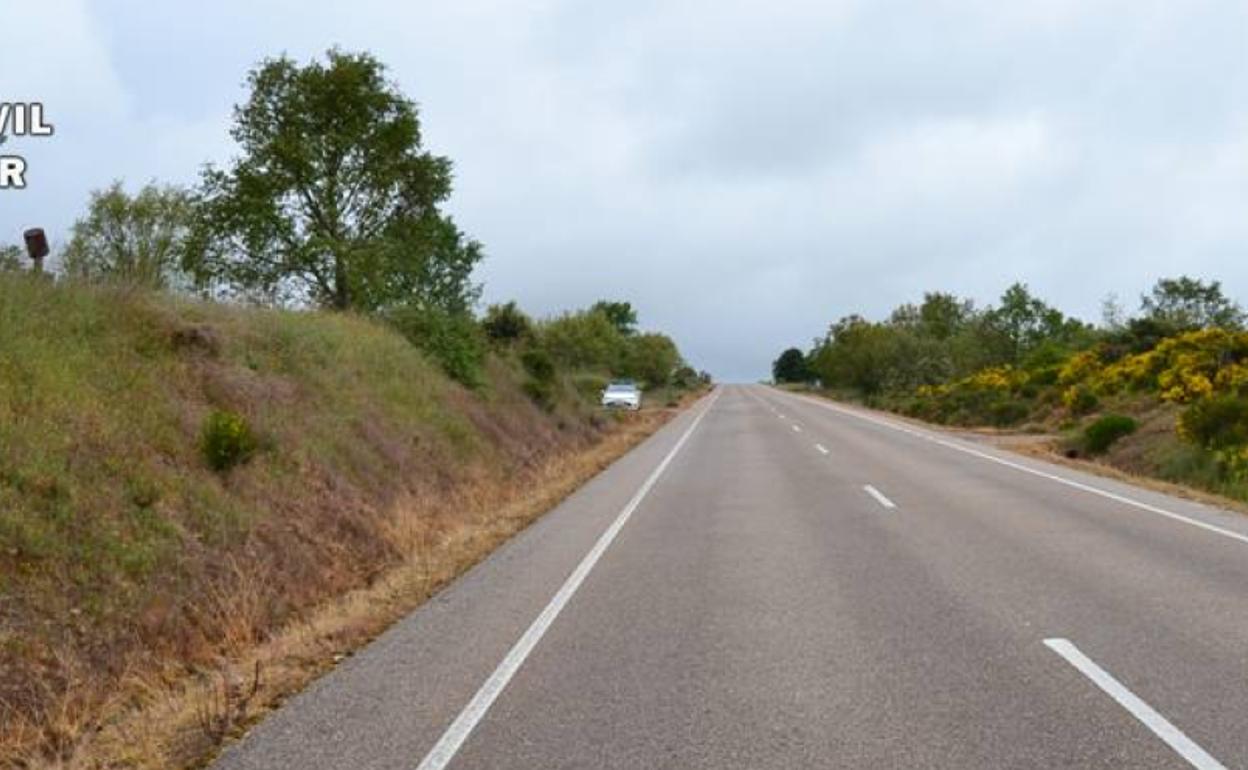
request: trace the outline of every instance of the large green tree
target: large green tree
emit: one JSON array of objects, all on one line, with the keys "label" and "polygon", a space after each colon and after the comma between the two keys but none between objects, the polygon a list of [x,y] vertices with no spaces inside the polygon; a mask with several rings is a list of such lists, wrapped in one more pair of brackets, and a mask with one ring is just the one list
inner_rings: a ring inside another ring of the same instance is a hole
[{"label": "large green tree", "polygon": [[1239,306],[1224,295],[1219,281],[1204,282],[1184,275],[1176,279],[1162,279],[1155,284],[1150,293],[1141,297],[1141,308],[1144,318],[1154,322],[1165,329],[1173,332],[1210,327],[1238,328],[1243,325],[1244,314]]},{"label": "large green tree", "polygon": [[372,311],[413,303],[450,312],[466,311],[479,294],[469,275],[481,256],[480,245],[468,238],[437,208],[451,193],[451,162],[424,150],[416,105],[387,80],[385,67],[370,55],[330,50],[325,62],[313,61],[301,66],[286,57],[266,60],[249,74],[250,97],[236,108],[232,134],[241,152],[227,169],[208,167],[202,181],[203,214],[197,234],[194,266],[198,277],[208,286],[269,297],[279,301],[312,302],[330,308]]},{"label": "large green tree", "polygon": [[808,381],[810,377],[806,356],[800,349],[794,347],[785,350],[772,364],[773,380],[778,383],[795,383]]},{"label": "large green tree", "polygon": [[675,370],[682,362],[677,346],[672,339],[665,335],[657,333],[645,333],[628,337],[623,372],[641,379],[649,387],[659,387],[669,383]]},{"label": "large green tree", "polygon": [[603,314],[617,329],[623,335],[627,336],[635,333],[637,324],[637,314],[630,302],[600,300],[591,307],[591,311]]},{"label": "large green tree", "polygon": [[63,263],[66,274],[76,278],[112,281],[156,288],[177,287],[187,282],[183,264],[192,223],[192,205],[187,191],[175,187],[147,184],[134,197],[127,194],[119,181],[106,189],[94,191],[91,196],[87,214],[73,225],[71,239],[63,254]]}]

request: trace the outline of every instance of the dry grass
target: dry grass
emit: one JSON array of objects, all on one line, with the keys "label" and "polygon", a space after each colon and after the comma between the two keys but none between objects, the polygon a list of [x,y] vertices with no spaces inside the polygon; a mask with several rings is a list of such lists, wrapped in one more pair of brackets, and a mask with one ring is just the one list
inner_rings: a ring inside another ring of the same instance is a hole
[{"label": "dry grass", "polygon": [[[262,641],[254,640],[253,622],[248,619],[248,592],[216,599],[221,612],[242,616],[230,640],[237,653],[221,659],[216,666],[188,673],[172,667],[125,676],[107,703],[86,705],[65,697],[55,705],[69,750],[62,760],[26,756],[19,764],[33,768],[159,768],[195,766],[204,763],[221,745],[406,614],[666,422],[676,409],[646,411],[623,419],[589,450],[566,452],[532,468],[518,485],[513,478],[483,477],[450,495],[400,500],[391,510],[386,530],[392,545],[407,557],[367,586],[329,601]],[[94,734],[83,735],[84,728],[94,728]]]},{"label": "dry grass", "polygon": [[[180,766],[241,728],[257,711],[369,635],[529,519],[540,492],[578,475],[577,463],[646,425],[619,425],[569,395],[542,409],[525,394],[523,368],[505,356],[491,356],[480,390],[464,390],[393,330],[360,317],[222,306],[151,293],[51,283],[0,274],[0,766]],[[215,472],[200,448],[205,418],[219,410],[241,415],[259,441],[254,456],[225,472]],[[327,603],[359,591],[359,613],[338,621],[316,619]]]}]

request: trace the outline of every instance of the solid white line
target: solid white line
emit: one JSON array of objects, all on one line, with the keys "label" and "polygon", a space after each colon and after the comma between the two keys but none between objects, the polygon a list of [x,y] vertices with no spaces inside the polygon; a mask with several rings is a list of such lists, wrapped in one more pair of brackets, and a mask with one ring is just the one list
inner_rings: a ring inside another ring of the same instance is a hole
[{"label": "solid white line", "polygon": [[893,502],[871,485],[867,484],[862,488],[881,505],[886,508],[891,509],[896,508],[896,506]]},{"label": "solid white line", "polygon": [[819,401],[813,398],[799,397],[821,407],[933,442],[938,445],[986,460],[1019,471],[1059,483],[1072,488],[1099,496],[1248,544],[1248,535],[1237,532],[1090,485],[995,456],[933,435],[885,420]]},{"label": "solid white line", "polygon": [[791,426],[795,433],[796,432],[801,432],[801,427],[795,424]]},{"label": "solid white line", "polygon": [[1070,640],[1059,638],[1044,639],[1044,644],[1067,661],[1111,697],[1194,767],[1203,770],[1225,770],[1224,765],[1210,755],[1175,726],[1085,655]]},{"label": "solid white line", "polygon": [[610,525],[509,652],[418,766],[418,770],[442,770],[452,759],[467,738],[567,604],[636,509],[715,403],[719,395],[718,390]]},{"label": "solid white line", "polygon": [[819,452],[825,455],[829,454],[829,450],[822,445],[817,443],[815,447]]}]

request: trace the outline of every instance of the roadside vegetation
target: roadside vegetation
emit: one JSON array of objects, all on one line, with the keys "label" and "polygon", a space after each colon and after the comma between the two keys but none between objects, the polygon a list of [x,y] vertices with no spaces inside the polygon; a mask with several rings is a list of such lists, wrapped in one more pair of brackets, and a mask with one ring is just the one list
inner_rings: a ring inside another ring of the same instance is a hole
[{"label": "roadside vegetation", "polygon": [[[331,51],[324,60],[301,65],[283,57],[263,62],[248,77],[252,95],[237,111],[232,133],[240,152],[227,168],[208,167],[194,190],[150,183],[131,196],[120,182],[93,195],[51,274],[30,274],[20,249],[0,246],[0,765],[161,767],[193,763],[279,698],[409,609],[665,420],[671,409],[709,385],[709,376],[689,368],[668,336],[642,329],[629,302],[607,301],[549,318],[532,318],[512,301],[482,309],[472,273],[485,251],[438,208],[451,195],[451,162],[423,150],[416,106],[393,86],[372,56]],[[611,378],[639,380],[653,408],[636,415],[602,413],[597,393]]]},{"label": "roadside vegetation", "polygon": [[836,322],[810,350],[785,350],[772,366],[775,381],[818,387],[831,394],[940,424],[1054,434],[1053,448],[1070,457],[1091,456],[1126,471],[1184,484],[1248,501],[1248,336],[1241,307],[1224,294],[1219,283],[1182,277],[1158,281],[1131,315],[1112,297],[1105,302],[1102,320],[1096,325],[1067,316],[1017,284],[1007,289],[996,305],[983,308],[949,294],[928,293],[920,303],[900,306],[883,322],[850,315]]}]

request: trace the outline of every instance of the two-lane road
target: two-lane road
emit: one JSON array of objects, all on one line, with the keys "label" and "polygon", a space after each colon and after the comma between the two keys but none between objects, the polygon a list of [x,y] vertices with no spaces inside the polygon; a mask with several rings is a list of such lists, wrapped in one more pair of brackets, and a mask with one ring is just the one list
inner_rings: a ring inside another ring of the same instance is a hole
[{"label": "two-lane road", "polygon": [[727,386],[662,430],[410,617],[281,709],[220,758],[217,768],[415,768],[1170,767],[1248,767],[1248,518],[971,444],[890,418],[757,386]]}]

